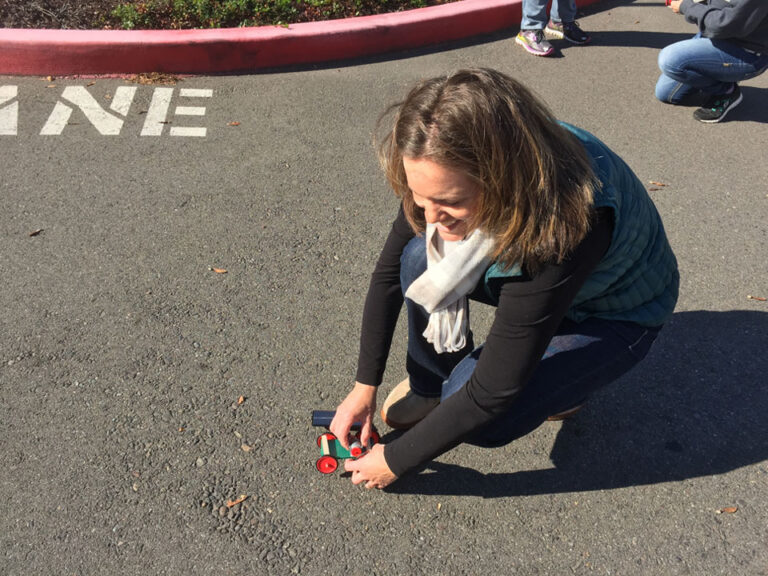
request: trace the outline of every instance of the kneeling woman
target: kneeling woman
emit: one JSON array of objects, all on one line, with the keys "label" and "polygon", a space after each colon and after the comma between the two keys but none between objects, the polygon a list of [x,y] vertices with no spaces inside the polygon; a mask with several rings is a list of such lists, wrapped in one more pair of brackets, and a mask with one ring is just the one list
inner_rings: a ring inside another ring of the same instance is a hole
[{"label": "kneeling woman", "polygon": [[[383,168],[402,204],[376,265],[364,308],[357,382],[338,408],[330,430],[345,442],[353,421],[363,422],[362,438],[365,443],[371,431],[377,397],[399,312],[404,301],[408,311],[407,378],[394,388],[382,406],[382,419],[394,428],[410,428],[402,436],[345,465],[354,483],[383,489],[400,476],[464,442],[498,447],[530,432],[548,418],[577,409],[596,390],[620,377],[643,359],[676,304],[679,277],[676,262],[658,214],[643,185],[623,161],[590,133],[555,120],[544,104],[516,80],[488,68],[463,71],[419,83],[393,111],[393,125],[380,148]],[[468,300],[480,301],[498,308],[486,342],[476,346],[469,325]]]}]

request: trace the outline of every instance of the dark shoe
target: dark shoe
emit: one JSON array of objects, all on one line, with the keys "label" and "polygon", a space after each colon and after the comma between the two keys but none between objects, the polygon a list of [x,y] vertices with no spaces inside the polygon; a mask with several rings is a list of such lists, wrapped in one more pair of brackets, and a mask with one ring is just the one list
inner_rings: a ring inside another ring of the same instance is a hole
[{"label": "dark shoe", "polygon": [[555,22],[550,20],[545,28],[544,32],[547,37],[553,39],[564,39],[576,45],[583,45],[589,43],[591,38],[587,33],[583,31],[575,21],[566,23],[562,22]]},{"label": "dark shoe", "polygon": [[579,405],[572,408],[548,417],[546,421],[561,421],[570,418],[582,409],[583,405]]},{"label": "dark shoe", "polygon": [[421,420],[440,403],[440,397],[429,397],[419,396],[411,391],[409,379],[405,379],[392,390],[384,402],[381,412],[382,420],[393,429],[409,429]]},{"label": "dark shoe", "polygon": [[544,34],[542,30],[521,30],[515,39],[516,43],[522,46],[530,53],[537,56],[547,56],[551,54],[555,48],[544,38]]},{"label": "dark shoe", "polygon": [[736,107],[742,101],[743,96],[738,85],[734,83],[734,88],[729,94],[717,95],[712,97],[700,108],[694,111],[694,118],[705,123],[716,123],[721,121],[729,111]]}]

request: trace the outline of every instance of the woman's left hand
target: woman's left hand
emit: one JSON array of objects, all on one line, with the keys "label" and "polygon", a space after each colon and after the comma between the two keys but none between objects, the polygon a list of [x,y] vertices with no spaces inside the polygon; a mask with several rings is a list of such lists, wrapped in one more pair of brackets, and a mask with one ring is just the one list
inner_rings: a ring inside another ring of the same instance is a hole
[{"label": "woman's left hand", "polygon": [[354,484],[358,484],[365,483],[365,488],[369,489],[374,488],[383,489],[398,478],[389,468],[384,457],[384,448],[383,444],[377,444],[372,447],[370,451],[363,456],[355,460],[346,460],[344,464],[345,471],[351,472],[351,479]]}]

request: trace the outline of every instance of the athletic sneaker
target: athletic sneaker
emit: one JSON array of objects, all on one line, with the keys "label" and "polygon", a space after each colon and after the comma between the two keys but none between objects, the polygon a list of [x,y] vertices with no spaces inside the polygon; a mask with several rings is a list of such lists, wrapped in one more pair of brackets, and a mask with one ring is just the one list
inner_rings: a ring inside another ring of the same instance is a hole
[{"label": "athletic sneaker", "polygon": [[566,23],[562,22],[555,22],[550,20],[544,30],[546,37],[554,39],[564,39],[574,44],[581,45],[589,43],[591,38],[587,33],[583,31],[575,21]]},{"label": "athletic sneaker", "polygon": [[713,96],[700,108],[694,111],[694,118],[705,123],[716,123],[722,120],[728,112],[737,106],[742,101],[743,96],[738,85],[734,84],[732,91],[727,94]]},{"label": "athletic sneaker", "polygon": [[555,48],[544,38],[544,34],[542,30],[521,30],[515,39],[516,43],[522,46],[530,53],[537,56],[547,56],[551,54]]}]

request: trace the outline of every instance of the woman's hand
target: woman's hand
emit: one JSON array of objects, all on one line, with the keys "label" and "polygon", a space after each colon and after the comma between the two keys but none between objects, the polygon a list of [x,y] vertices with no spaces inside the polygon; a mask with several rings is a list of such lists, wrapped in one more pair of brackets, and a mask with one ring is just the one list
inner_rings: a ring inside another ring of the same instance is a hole
[{"label": "woman's hand", "polygon": [[375,444],[370,451],[361,457],[355,460],[345,460],[344,467],[347,472],[351,472],[351,479],[354,484],[358,484],[365,483],[365,488],[369,489],[374,488],[383,489],[398,478],[389,468],[384,457],[384,448],[383,444]]},{"label": "woman's hand", "polygon": [[671,0],[668,5],[675,13],[679,13],[680,9],[680,5],[682,2],[682,0]]},{"label": "woman's hand", "polygon": [[349,435],[352,425],[356,422],[361,422],[362,426],[360,433],[360,439],[363,446],[367,446],[373,429],[373,417],[375,412],[377,387],[356,382],[354,387],[341,404],[337,407],[335,416],[329,428],[345,449],[349,449]]}]

